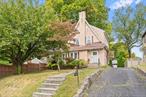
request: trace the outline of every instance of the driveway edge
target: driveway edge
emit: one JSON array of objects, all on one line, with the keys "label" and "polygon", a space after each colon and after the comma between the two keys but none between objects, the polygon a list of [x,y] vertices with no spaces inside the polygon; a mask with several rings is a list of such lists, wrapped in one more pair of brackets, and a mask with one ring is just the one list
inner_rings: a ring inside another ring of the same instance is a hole
[{"label": "driveway edge", "polygon": [[86,97],[87,94],[86,94],[91,85],[96,78],[100,76],[99,75],[106,69],[98,69],[98,70],[87,77],[85,79],[83,83],[80,88],[81,89],[78,89],[77,93],[72,97]]},{"label": "driveway edge", "polygon": [[135,68],[138,72],[145,76],[146,76],[146,72],[145,72],[139,68]]}]

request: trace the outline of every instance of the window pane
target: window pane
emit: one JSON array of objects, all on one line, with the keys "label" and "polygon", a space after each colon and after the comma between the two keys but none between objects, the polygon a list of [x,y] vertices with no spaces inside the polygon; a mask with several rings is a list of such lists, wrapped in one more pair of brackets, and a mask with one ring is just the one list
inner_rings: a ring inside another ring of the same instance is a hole
[{"label": "window pane", "polygon": [[97,55],[97,52],[93,52],[93,55]]}]

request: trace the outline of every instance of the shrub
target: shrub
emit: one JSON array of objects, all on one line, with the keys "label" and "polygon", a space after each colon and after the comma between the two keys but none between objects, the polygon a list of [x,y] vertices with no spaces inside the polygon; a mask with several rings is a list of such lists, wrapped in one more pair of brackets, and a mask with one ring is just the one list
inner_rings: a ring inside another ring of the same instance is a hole
[{"label": "shrub", "polygon": [[49,62],[47,66],[49,69],[53,69],[53,70],[57,69],[57,64],[53,63],[55,64],[50,63]]},{"label": "shrub", "polygon": [[71,61],[68,65],[72,68],[73,68],[78,65],[79,65],[80,68],[87,67],[87,63],[83,60],[79,59],[80,60],[75,60]]},{"label": "shrub", "polygon": [[75,60],[72,58],[66,58],[65,60],[67,65],[68,64],[71,62]]},{"label": "shrub", "polygon": [[[71,69],[75,68],[75,66],[79,65],[80,68],[84,68],[87,67],[87,63],[83,60],[79,59],[80,60],[75,60],[71,58],[67,58],[66,60],[60,60],[59,63],[61,69]],[[57,63],[54,63],[54,60],[53,62],[49,62],[47,66],[49,69],[53,69],[54,70],[58,68]]]}]

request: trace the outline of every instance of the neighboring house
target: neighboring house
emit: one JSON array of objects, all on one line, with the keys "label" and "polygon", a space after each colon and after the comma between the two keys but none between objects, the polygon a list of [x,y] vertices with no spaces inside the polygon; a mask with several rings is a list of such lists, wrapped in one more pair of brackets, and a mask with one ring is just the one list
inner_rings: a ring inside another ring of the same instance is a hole
[{"label": "neighboring house", "polygon": [[107,38],[105,31],[101,29],[96,27],[89,24],[86,19],[86,15],[85,11],[83,11],[79,13],[79,19],[75,27],[75,33],[72,37],[68,42],[70,44],[69,53],[64,53],[63,56],[64,58],[69,57],[76,59],[82,59],[89,63],[89,66],[99,66],[96,64],[106,65],[108,62],[108,50],[109,46]]},{"label": "neighboring house", "polygon": [[146,31],[145,31],[142,36],[143,44],[143,49],[142,47],[143,53],[143,61],[145,61],[146,63]]}]

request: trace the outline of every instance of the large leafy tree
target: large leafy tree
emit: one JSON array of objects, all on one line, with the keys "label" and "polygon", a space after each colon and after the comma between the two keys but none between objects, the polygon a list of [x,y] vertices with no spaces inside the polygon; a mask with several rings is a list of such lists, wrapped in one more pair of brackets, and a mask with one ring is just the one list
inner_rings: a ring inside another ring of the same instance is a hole
[{"label": "large leafy tree", "polygon": [[62,21],[67,20],[69,19],[73,21],[77,21],[78,19],[78,14],[79,12],[84,10],[85,12],[86,10],[87,15],[87,19],[89,22],[91,24],[95,26],[105,30],[107,32],[111,32],[111,25],[108,20],[108,10],[105,5],[105,0],[45,0],[47,1],[46,5],[48,8],[52,7],[54,11],[55,9],[55,13],[60,17],[58,18]]},{"label": "large leafy tree", "polygon": [[52,11],[44,7],[39,5],[39,1],[37,0],[1,0],[0,3],[0,57],[8,60],[14,64],[12,65],[16,65],[18,73],[21,73],[21,67],[22,65],[25,61],[33,56],[35,56],[39,53],[45,49],[46,44],[45,44],[48,39],[48,38],[52,36],[53,32],[49,31],[49,25],[51,21],[55,19],[55,17],[52,12]]},{"label": "large leafy tree", "polygon": [[142,33],[146,27],[146,6],[141,3],[137,5],[136,6],[135,8],[130,6],[129,6],[125,8],[118,9],[115,11],[115,15],[113,19],[113,31],[115,32],[114,35],[116,35],[119,40],[123,41],[126,46],[128,53],[130,59],[131,57],[131,50],[134,46],[135,47],[141,46],[142,42],[142,37],[141,39]]}]

